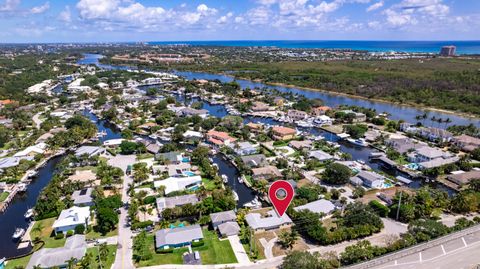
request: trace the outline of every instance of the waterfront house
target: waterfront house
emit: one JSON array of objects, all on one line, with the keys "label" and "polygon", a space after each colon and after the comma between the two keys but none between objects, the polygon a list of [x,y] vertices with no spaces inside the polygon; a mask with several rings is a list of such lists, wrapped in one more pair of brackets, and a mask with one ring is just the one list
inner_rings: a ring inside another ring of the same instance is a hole
[{"label": "waterfront house", "polygon": [[273,126],[272,129],[273,139],[278,140],[289,140],[294,138],[296,134],[296,130],[292,128],[281,126]]},{"label": "waterfront house", "polygon": [[307,149],[311,149],[312,147],[312,141],[308,140],[299,141],[295,140],[289,142],[289,146],[297,150]]},{"label": "waterfront house", "polygon": [[105,153],[105,148],[94,146],[80,146],[75,152],[75,156],[78,157],[86,155],[86,156],[91,157],[100,155]]},{"label": "waterfront house", "polygon": [[277,167],[273,166],[264,166],[266,167],[254,168],[252,170],[252,178],[255,180],[272,180],[279,179],[283,178],[283,174],[279,171]]},{"label": "waterfront house", "polygon": [[256,232],[262,232],[275,229],[284,228],[290,227],[293,223],[289,216],[287,214],[283,214],[280,218],[275,211],[270,210],[265,217],[261,215],[263,214],[257,213],[250,213],[246,215],[245,219],[248,225]]},{"label": "waterfront house", "polygon": [[182,176],[184,176],[186,171],[187,172],[191,170],[191,164],[186,162],[183,162],[178,164],[158,165],[153,165],[152,168],[155,174],[166,173],[171,177]]},{"label": "waterfront house", "polygon": [[419,142],[410,138],[390,138],[385,141],[385,144],[401,154],[404,154],[409,152],[413,150],[419,149],[426,146],[426,144],[424,143]]},{"label": "waterfront house", "polygon": [[243,141],[245,142],[237,142],[229,144],[228,147],[230,147],[236,154],[237,155],[242,156],[247,155],[251,155],[257,153],[258,149],[257,145],[255,145],[247,141]]},{"label": "waterfront house", "polygon": [[441,158],[446,159],[452,157],[452,155],[439,149],[430,147],[428,146],[423,146],[410,153],[407,155],[410,162],[414,162],[419,163],[431,161],[435,159],[439,159]]},{"label": "waterfront house", "polygon": [[260,167],[264,166],[268,164],[266,158],[267,157],[263,154],[254,154],[256,155],[242,156],[241,158],[242,162],[248,167],[250,168],[255,167]]},{"label": "waterfront house", "polygon": [[256,123],[250,122],[246,124],[247,128],[253,133],[260,133],[263,129],[263,125],[259,123]]},{"label": "waterfront house", "polygon": [[202,182],[201,177],[199,176],[187,176],[185,177],[170,177],[166,179],[154,181],[154,186],[155,188],[159,188],[161,186],[165,186],[165,194],[168,194],[172,192],[179,191],[190,190],[194,190],[198,189]]},{"label": "waterfront house", "polygon": [[33,157],[37,155],[42,154],[44,153],[46,148],[47,148],[47,144],[45,143],[39,143],[39,144],[32,146],[30,146],[21,151],[20,151],[13,155],[15,157]]},{"label": "waterfront house", "polygon": [[52,226],[56,234],[57,233],[66,233],[70,230],[74,230],[76,226],[81,225],[87,226],[90,222],[90,207],[86,206],[87,207],[80,207],[74,206],[70,208],[62,211],[57,219]]},{"label": "waterfront house", "polygon": [[356,112],[352,110],[343,110],[342,112],[346,114],[350,114],[353,115],[353,119],[352,122],[356,123],[361,122],[365,122],[366,120],[366,115],[364,113]]},{"label": "waterfront house", "polygon": [[418,134],[426,139],[431,140],[429,141],[447,142],[451,141],[453,137],[453,134],[443,129],[436,128],[432,127],[427,127],[429,128],[420,128],[420,132]]},{"label": "waterfront house", "polygon": [[183,161],[183,157],[182,153],[178,151],[174,151],[174,152],[161,153],[157,153],[155,156],[155,160],[158,161],[163,161],[170,164],[179,164]]},{"label": "waterfront house", "polygon": [[224,145],[228,145],[231,143],[235,142],[237,139],[233,137],[231,137],[228,133],[224,132],[214,131],[216,130],[211,130],[207,132],[206,137],[207,137],[207,141],[214,145],[218,147],[220,147]]},{"label": "waterfront house", "polygon": [[82,207],[83,206],[93,206],[94,204],[93,198],[92,196],[93,188],[85,188],[87,189],[78,190],[74,192],[73,193],[71,197],[71,198],[73,201],[74,206]]},{"label": "waterfront house", "polygon": [[204,109],[196,109],[188,107],[181,109],[179,113],[182,116],[195,116],[197,115],[203,118],[206,118],[208,115],[208,110]]},{"label": "waterfront house", "polygon": [[171,197],[160,197],[156,199],[156,204],[158,213],[161,214],[162,211],[167,208],[172,208],[188,204],[194,205],[198,203],[199,201],[198,197],[194,194],[186,194],[188,195],[183,195]]},{"label": "waterfront house", "polygon": [[463,172],[452,174],[447,176],[447,179],[452,182],[458,185],[458,186],[462,186],[467,184],[470,183],[471,180],[476,179],[480,179],[480,170],[471,170],[473,171]]},{"label": "waterfront house", "polygon": [[19,165],[21,160],[26,160],[30,161],[34,160],[34,157],[30,156],[26,156],[28,157],[7,157],[0,159],[0,169],[4,169],[17,166]]},{"label": "waterfront house", "polygon": [[288,109],[287,115],[289,118],[294,120],[295,121],[304,120],[308,118],[308,114],[307,112],[298,110],[290,109],[289,111]]},{"label": "waterfront house", "polygon": [[317,117],[318,116],[326,115],[325,114],[326,112],[330,110],[331,110],[331,108],[327,106],[318,106],[320,107],[316,107],[312,108],[311,113],[312,115]]},{"label": "waterfront house", "polygon": [[307,204],[295,207],[294,208],[295,211],[308,210],[315,213],[320,213],[326,215],[330,214],[330,213],[336,209],[336,206],[330,201],[323,199],[322,199],[308,203]]},{"label": "waterfront house", "polygon": [[319,115],[321,116],[316,116],[314,120],[314,123],[318,125],[332,125],[333,123],[333,119],[325,115]]},{"label": "waterfront house", "polygon": [[32,269],[38,266],[41,268],[52,268],[57,267],[62,268],[66,268],[68,260],[73,258],[79,261],[83,258],[86,253],[87,245],[85,235],[74,235],[66,239],[64,246],[59,248],[43,248],[33,253],[26,267],[28,269]]},{"label": "waterfront house", "polygon": [[454,144],[458,147],[463,151],[467,152],[471,152],[477,148],[480,148],[480,139],[478,138],[463,134],[463,135],[453,137],[452,142]]},{"label": "waterfront house", "polygon": [[325,162],[331,160],[333,160],[333,156],[321,150],[317,150],[309,152],[309,156],[310,158],[314,158],[321,162]]},{"label": "waterfront house", "polygon": [[121,138],[120,138],[118,139],[113,139],[107,140],[103,142],[103,146],[108,147],[106,148],[111,148],[113,149],[119,147],[122,142],[126,140]]},{"label": "waterfront house", "polygon": [[188,130],[182,136],[188,140],[199,140],[204,137],[203,136],[202,133],[196,131]]},{"label": "waterfront house", "polygon": [[158,250],[181,247],[190,245],[193,242],[199,241],[203,239],[203,233],[200,225],[197,224],[195,225],[173,228],[169,228],[160,230],[155,233],[155,248]]},{"label": "waterfront house", "polygon": [[255,101],[257,102],[253,102],[253,106],[251,107],[251,111],[255,112],[268,111],[270,108],[268,104],[261,102]]},{"label": "waterfront house", "polygon": [[351,178],[350,181],[353,185],[362,185],[368,188],[381,188],[383,187],[385,182],[385,178],[381,175],[374,172],[366,171],[360,171],[359,173]]}]

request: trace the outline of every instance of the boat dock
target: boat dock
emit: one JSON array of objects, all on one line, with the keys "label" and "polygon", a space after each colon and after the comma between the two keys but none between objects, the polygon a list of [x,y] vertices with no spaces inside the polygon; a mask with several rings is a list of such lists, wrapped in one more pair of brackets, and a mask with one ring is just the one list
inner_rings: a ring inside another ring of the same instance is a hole
[{"label": "boat dock", "polygon": [[21,249],[29,247],[32,245],[31,237],[30,234],[33,227],[34,227],[35,221],[31,221],[33,222],[30,222],[29,226],[26,231],[24,235],[23,235],[17,248],[17,249]]}]

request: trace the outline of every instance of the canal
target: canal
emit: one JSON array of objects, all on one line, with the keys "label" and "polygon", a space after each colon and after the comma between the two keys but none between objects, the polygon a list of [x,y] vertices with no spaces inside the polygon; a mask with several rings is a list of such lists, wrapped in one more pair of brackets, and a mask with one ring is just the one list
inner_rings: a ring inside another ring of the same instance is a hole
[{"label": "canal", "polygon": [[[0,258],[7,257],[7,258],[17,256],[29,252],[30,248],[17,249],[18,241],[15,241],[11,238],[16,228],[24,228],[26,231],[30,222],[24,218],[24,213],[29,209],[34,207],[39,196],[43,188],[47,186],[54,174],[57,163],[59,163],[63,156],[56,156],[47,161],[44,166],[38,170],[38,176],[29,184],[26,192],[22,194],[17,194],[5,212],[0,215],[0,240],[3,244],[0,244]],[[100,120],[93,114],[86,110],[82,113],[96,123],[99,132],[102,131],[106,132],[106,136],[100,138],[100,142],[110,139],[119,138],[121,134],[110,123]]]}]

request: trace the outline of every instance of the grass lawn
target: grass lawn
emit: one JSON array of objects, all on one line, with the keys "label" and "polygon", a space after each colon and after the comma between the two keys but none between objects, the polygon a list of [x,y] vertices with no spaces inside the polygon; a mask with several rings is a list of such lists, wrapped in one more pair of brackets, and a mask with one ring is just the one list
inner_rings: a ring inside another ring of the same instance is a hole
[{"label": "grass lawn", "polygon": [[139,265],[136,267],[142,267],[147,266],[167,264],[183,264],[183,253],[188,251],[188,248],[179,248],[174,250],[173,253],[161,254],[156,253],[154,247],[155,243],[154,242],[154,235],[151,235],[147,236],[149,246],[151,246],[151,249],[153,253],[152,259],[144,261],[140,261],[137,265]]},{"label": "grass lawn", "polygon": [[43,219],[45,220],[36,221],[33,228],[30,234],[31,238],[33,239],[37,237],[39,235],[34,232],[34,228],[39,226],[40,224],[43,228],[41,233],[39,237],[45,242],[44,248],[54,248],[63,247],[65,243],[66,239],[65,238],[61,239],[55,239],[52,235],[51,237],[53,229],[52,226],[56,218],[54,217],[55,218]]},{"label": "grass lawn", "polygon": [[2,192],[0,195],[0,202],[2,202],[6,200],[9,195],[9,192]]},{"label": "grass lawn", "polygon": [[137,154],[136,159],[139,160],[154,158],[155,156],[154,154],[148,153],[145,153],[141,154]]},{"label": "grass lawn", "polygon": [[31,255],[17,259],[7,261],[7,263],[5,269],[13,269],[17,267],[18,265],[18,267],[22,266],[22,268],[26,268],[27,265],[32,255]]},{"label": "grass lawn", "polygon": [[117,228],[114,230],[109,232],[105,235],[102,235],[101,233],[94,231],[94,228],[89,232],[86,234],[86,239],[94,239],[105,238],[115,236],[119,235],[118,234],[118,225]]},{"label": "grass lawn", "polygon": [[[229,241],[225,240],[220,241],[215,232],[204,229],[203,232],[205,245],[193,248],[194,251],[199,251],[203,264],[217,264],[236,263],[237,260]],[[154,236],[149,234],[148,239],[151,249],[154,253],[152,259],[145,261],[140,261],[137,265],[141,267],[146,266],[169,264],[183,264],[183,253],[188,251],[188,247],[179,248],[174,250],[173,253],[161,254],[155,253],[154,246]]]},{"label": "grass lawn", "polygon": [[[111,268],[112,265],[115,259],[116,249],[116,245],[107,245],[108,250],[109,252],[107,256],[105,261],[102,261],[102,268]],[[94,262],[91,264],[91,268],[99,268],[98,263],[98,248],[96,247],[92,247],[87,249],[87,254],[91,253],[94,258]]]},{"label": "grass lawn", "polygon": [[215,231],[204,229],[203,232],[205,245],[193,248],[194,252],[196,250],[200,252],[201,259],[203,264],[219,264],[236,263],[237,261],[236,257],[230,244],[229,240],[224,240],[220,241]]},{"label": "grass lawn", "polygon": [[213,180],[205,178],[202,177],[202,182],[206,190],[210,191],[216,189],[217,189],[217,185],[216,184]]},{"label": "grass lawn", "polygon": [[78,167],[74,169],[77,171],[86,171],[90,170],[94,173],[96,173],[97,169],[97,167],[93,166],[84,166],[82,167]]}]

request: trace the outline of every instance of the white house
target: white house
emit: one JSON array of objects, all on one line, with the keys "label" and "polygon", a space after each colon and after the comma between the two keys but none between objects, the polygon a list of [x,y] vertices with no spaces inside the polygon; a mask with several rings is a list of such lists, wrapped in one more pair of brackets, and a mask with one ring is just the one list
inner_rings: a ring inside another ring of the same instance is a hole
[{"label": "white house", "polygon": [[249,142],[236,142],[228,145],[237,155],[241,156],[248,155],[252,155],[257,153],[258,149],[257,150],[257,145],[255,145]]},{"label": "white house", "polygon": [[198,188],[201,184],[202,183],[201,176],[190,176],[186,177],[170,177],[166,179],[162,180],[154,181],[154,186],[155,188],[159,188],[161,186],[165,186],[165,194],[169,194],[169,193],[177,191],[190,190],[194,190]]},{"label": "white house", "polygon": [[74,230],[77,225],[88,225],[90,222],[90,207],[78,207],[74,206],[70,208],[63,210],[60,215],[54,223],[52,227],[56,233],[65,233],[70,230]]},{"label": "white house", "polygon": [[47,148],[47,144],[45,143],[39,143],[39,144],[32,146],[30,146],[23,150],[18,152],[13,156],[16,157],[21,157],[34,156],[38,154],[43,154],[46,148]]},{"label": "white house", "polygon": [[384,177],[382,175],[372,172],[366,171],[362,171],[350,179],[350,182],[354,185],[364,185],[365,187],[372,188],[376,188],[378,189],[383,188],[385,181]]}]

